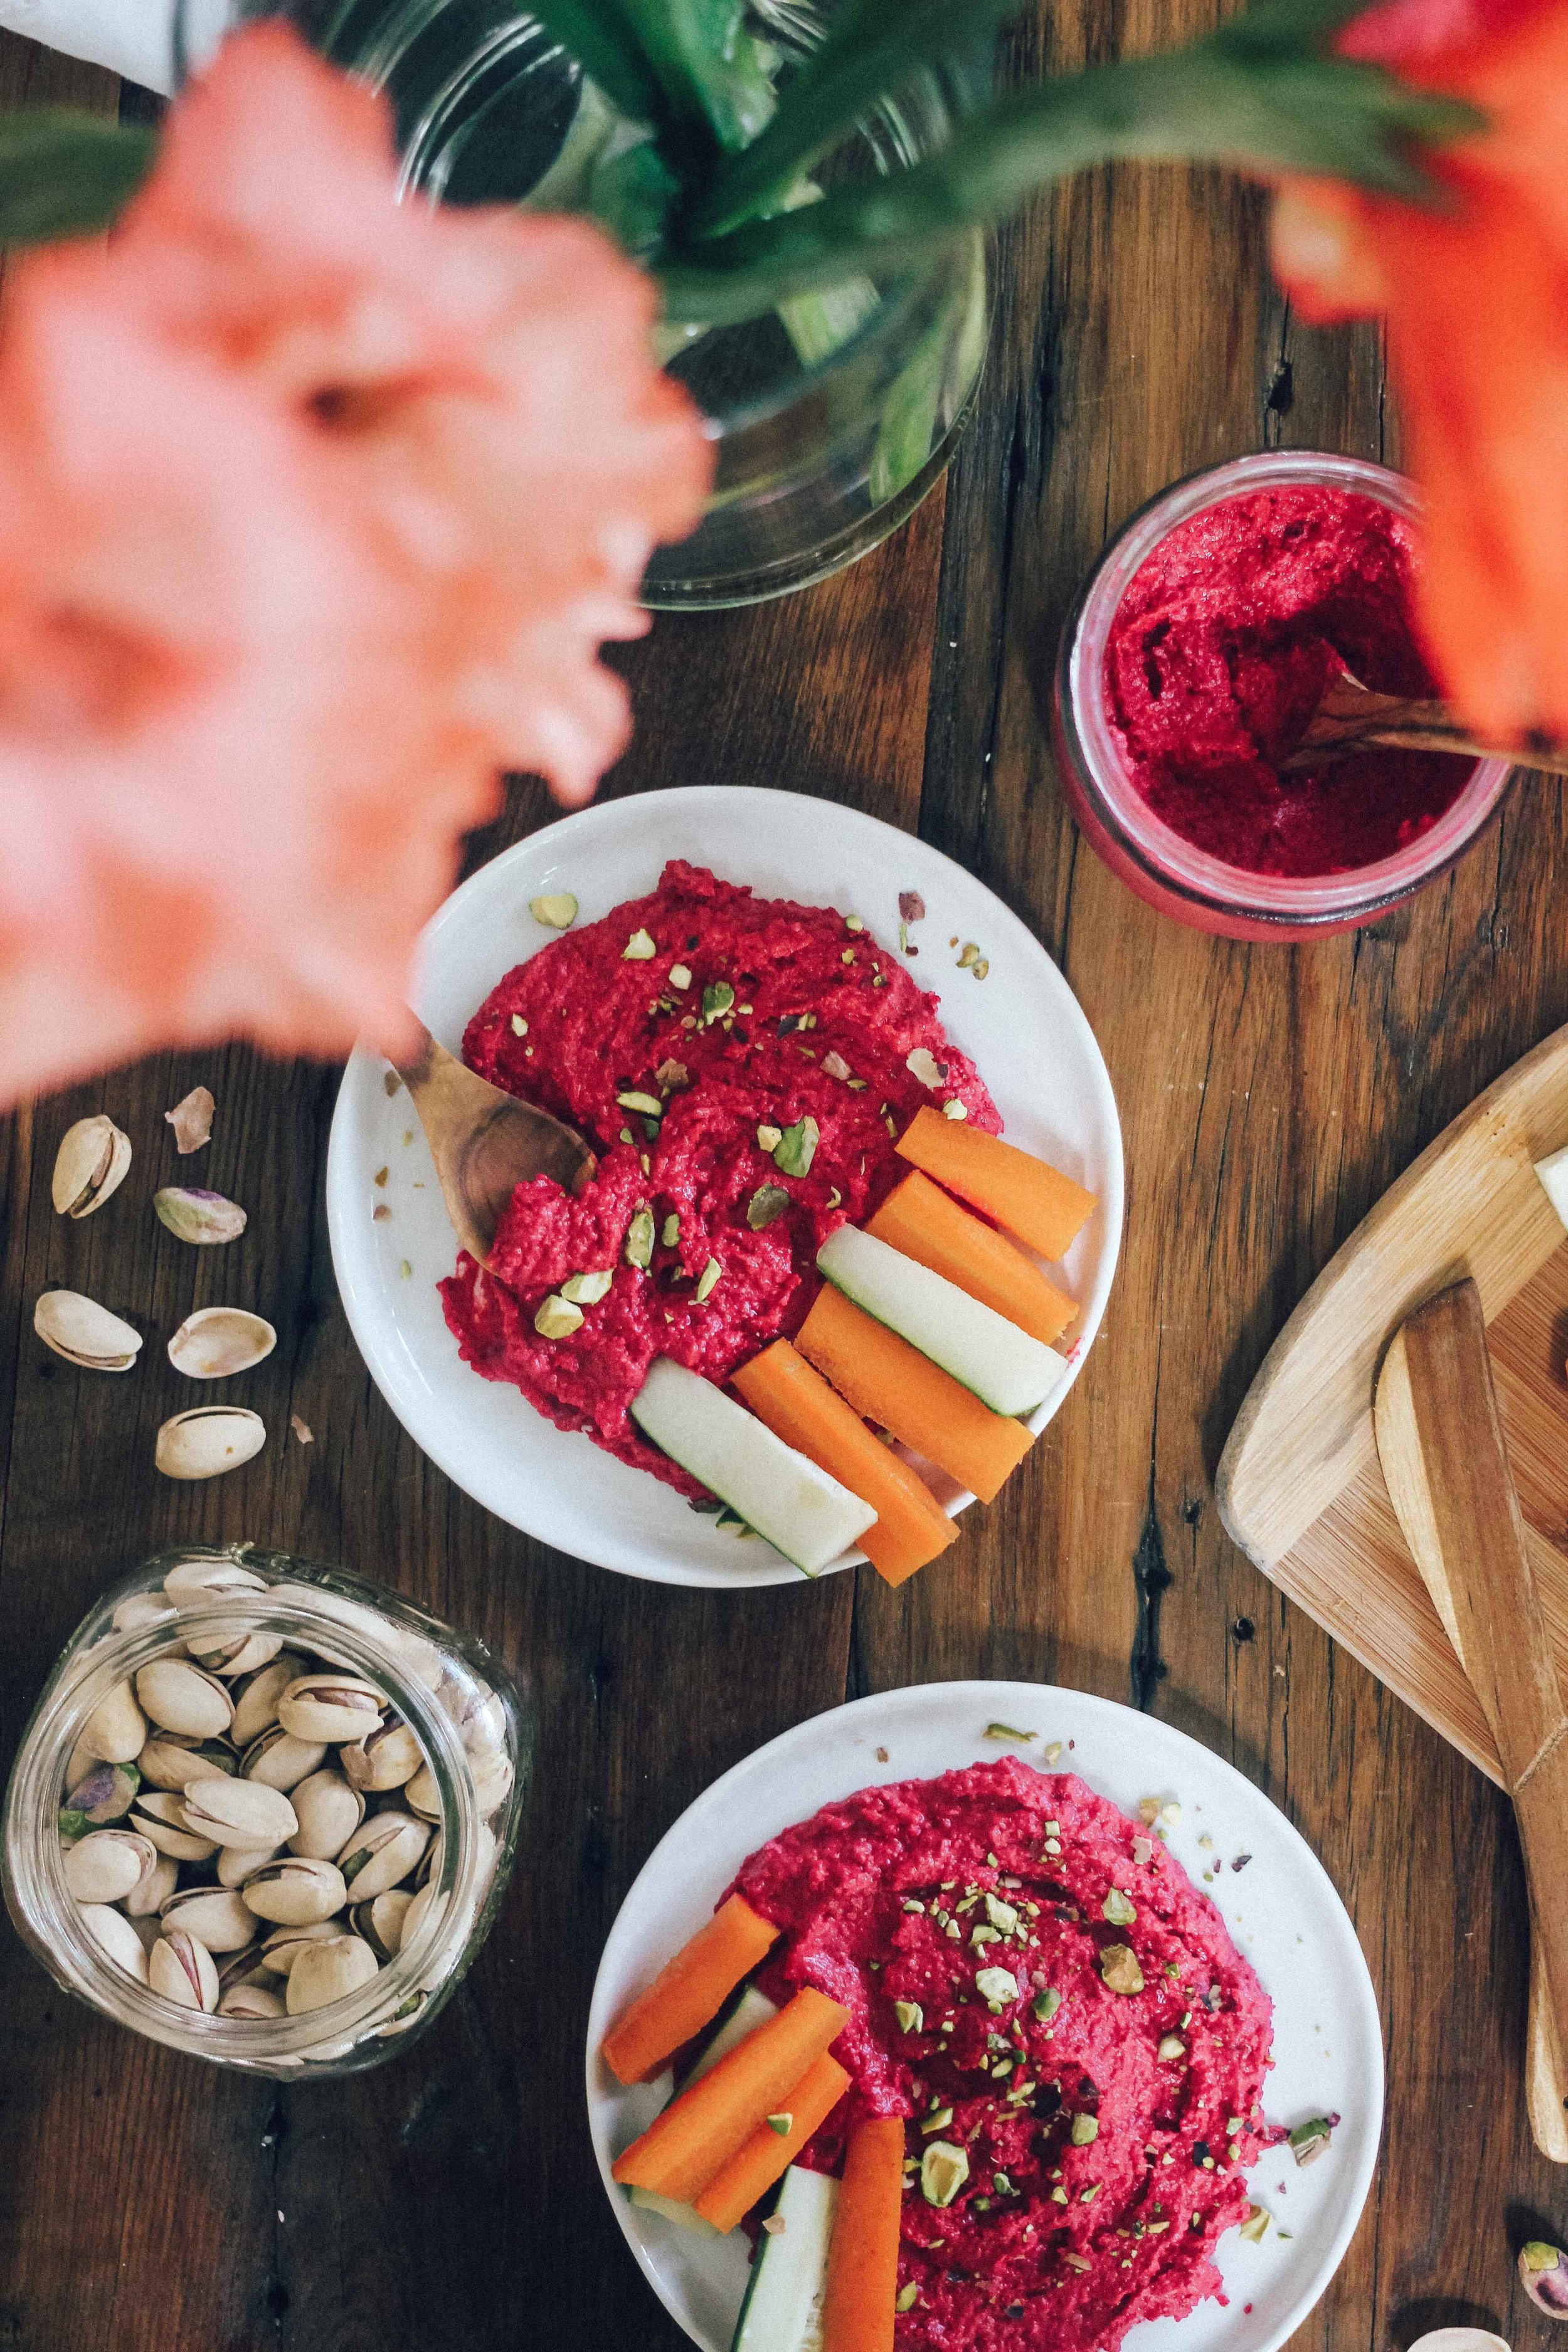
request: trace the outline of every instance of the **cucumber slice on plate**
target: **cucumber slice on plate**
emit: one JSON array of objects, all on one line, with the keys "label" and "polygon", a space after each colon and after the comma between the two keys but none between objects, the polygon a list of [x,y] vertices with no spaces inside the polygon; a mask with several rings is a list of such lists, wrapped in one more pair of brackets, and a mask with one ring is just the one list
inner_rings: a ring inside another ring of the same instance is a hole
[{"label": "cucumber slice on plate", "polygon": [[730,2352],[821,2352],[823,2305],[829,2243],[838,2189],[837,2179],[794,2165],[785,2171],[772,2217],[784,2221],[783,2230],[761,2236]]},{"label": "cucumber slice on plate", "polygon": [[633,1420],[656,1444],[715,1494],[807,1575],[816,1575],[856,1542],[875,1519],[876,1511],[811,1461],[784,1444],[757,1418],[712,1383],[665,1357],[655,1360],[630,1410]]},{"label": "cucumber slice on plate", "polygon": [[[671,2098],[690,2087],[752,2032],[778,2014],[777,2006],[752,1986],[743,1984],[721,2012],[714,2031],[689,2068],[676,2082]],[[691,2205],[633,2185],[626,2193],[632,2206],[659,2213],[674,2222],[699,2234],[716,2238],[721,2233]]]},{"label": "cucumber slice on plate", "polygon": [[943,1277],[863,1230],[844,1224],[819,1248],[816,1263],[823,1275],[865,1312],[900,1335],[999,1414],[1014,1416],[1030,1412],[1052,1392],[1069,1369],[1062,1356]]}]

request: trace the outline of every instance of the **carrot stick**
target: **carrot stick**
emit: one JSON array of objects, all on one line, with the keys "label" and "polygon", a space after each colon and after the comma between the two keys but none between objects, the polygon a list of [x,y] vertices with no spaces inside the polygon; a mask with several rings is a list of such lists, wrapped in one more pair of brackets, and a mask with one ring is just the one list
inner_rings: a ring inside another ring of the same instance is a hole
[{"label": "carrot stick", "polygon": [[1053,1346],[1078,1313],[1077,1303],[1050,1281],[1012,1242],[964,1208],[917,1170],[912,1170],[883,1203],[866,1228],[873,1235],[938,1274],[1045,1343]]},{"label": "carrot stick", "polygon": [[779,1340],[731,1375],[732,1383],[748,1405],[778,1436],[832,1475],[878,1512],[877,1521],[860,1538],[868,1557],[886,1580],[896,1587],[957,1539],[958,1529],[909,1465],[872,1434],[852,1409],[786,1340]]},{"label": "carrot stick", "polygon": [[778,2121],[788,2117],[788,2128],[781,2133],[764,2119],[695,2200],[695,2210],[723,2232],[731,2231],[786,2168],[837,2105],[849,2085],[848,2074],[827,2053],[819,2056],[783,2101]]},{"label": "carrot stick", "polygon": [[823,2352],[893,2352],[906,2128],[900,2118],[864,2118],[855,2126],[849,2137],[829,2245],[823,2317]]},{"label": "carrot stick", "polygon": [[761,1960],[779,1934],[776,1927],[756,1915],[739,1895],[732,1895],[622,2013],[603,2043],[604,2058],[619,2080],[626,2084],[649,2080],[678,2050],[714,2017],[731,1991]]},{"label": "carrot stick", "polygon": [[910,1344],[857,1307],[831,1284],[824,1284],[795,1342],[861,1417],[879,1424],[989,1502],[1035,1441],[1026,1423],[995,1413]]},{"label": "carrot stick", "polygon": [[900,1154],[1048,1259],[1060,1259],[1096,1206],[1096,1196],[1037,1158],[967,1123],[951,1121],[927,1105],[921,1108],[896,1147]]},{"label": "carrot stick", "polygon": [[778,2015],[756,2030],[698,2082],[670,2103],[612,2167],[615,2179],[691,2203],[770,2113],[781,2110],[786,2095],[848,2022],[848,2011],[814,1988],[803,1988]]}]

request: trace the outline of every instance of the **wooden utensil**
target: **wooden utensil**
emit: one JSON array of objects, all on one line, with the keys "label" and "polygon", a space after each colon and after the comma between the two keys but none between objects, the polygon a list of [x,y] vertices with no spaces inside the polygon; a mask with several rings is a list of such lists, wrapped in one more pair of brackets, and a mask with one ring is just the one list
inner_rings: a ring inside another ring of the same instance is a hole
[{"label": "wooden utensil", "polygon": [[397,1066],[414,1101],[431,1150],[447,1212],[461,1246],[483,1265],[488,1261],[499,1221],[517,1184],[542,1174],[552,1176],[569,1194],[580,1191],[597,1167],[594,1153],[574,1129],[484,1080],[447,1050],[419,1024],[420,1048],[415,1057]]},{"label": "wooden utensil", "polygon": [[1476,759],[1503,758],[1554,774],[1568,775],[1568,750],[1547,737],[1531,734],[1522,747],[1486,745],[1466,730],[1446,701],[1393,697],[1373,691],[1347,671],[1338,675],[1330,684],[1296,750],[1280,765],[1287,773],[1381,746],[1455,753]]},{"label": "wooden utensil", "polygon": [[1568,1817],[1568,1721],[1497,1408],[1479,1292],[1468,1277],[1431,1298],[1395,1332],[1378,1378],[1373,1406],[1377,1447],[1390,1496],[1420,1572],[1491,1728],[1515,1809],[1525,1862],[1533,1930],[1529,2091],[1531,2127],[1543,2154],[1568,2162],[1568,2121],[1559,2055],[1568,2042],[1568,1874],[1562,1866],[1563,1823]]}]

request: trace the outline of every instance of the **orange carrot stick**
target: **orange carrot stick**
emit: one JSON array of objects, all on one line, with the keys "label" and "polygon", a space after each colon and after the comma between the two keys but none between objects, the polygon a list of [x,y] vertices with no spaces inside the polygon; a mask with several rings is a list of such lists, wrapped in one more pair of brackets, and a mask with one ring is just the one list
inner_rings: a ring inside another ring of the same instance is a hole
[{"label": "orange carrot stick", "polygon": [[900,1154],[1048,1259],[1061,1258],[1096,1205],[1096,1196],[1037,1157],[966,1123],[951,1121],[927,1105],[921,1108],[896,1147]]},{"label": "orange carrot stick", "polygon": [[1050,1281],[1011,1241],[964,1208],[917,1170],[912,1170],[883,1203],[866,1229],[873,1235],[936,1273],[1046,1344],[1053,1346],[1078,1313],[1077,1302]]},{"label": "orange carrot stick", "polygon": [[783,2102],[777,2121],[789,2123],[782,2133],[764,2119],[695,2200],[695,2210],[723,2232],[731,2231],[786,2168],[831,2112],[850,2084],[847,2071],[826,2053],[819,2056]]},{"label": "orange carrot stick", "polygon": [[757,1416],[784,1442],[824,1468],[878,1512],[877,1521],[860,1538],[868,1556],[887,1581],[897,1586],[956,1540],[958,1529],[909,1465],[884,1444],[787,1340],[779,1340],[731,1375],[732,1384]]},{"label": "orange carrot stick", "polygon": [[697,2083],[671,2102],[615,2163],[612,2175],[620,2183],[642,2187],[682,2202],[692,2202],[768,2115],[781,2109],[787,2095],[848,2022],[848,2011],[814,1988],[803,1988],[778,2015],[753,2032]]},{"label": "orange carrot stick", "polygon": [[1025,1423],[994,1412],[910,1344],[856,1307],[831,1284],[824,1284],[795,1342],[861,1417],[879,1424],[989,1502],[1035,1441]]},{"label": "orange carrot stick", "polygon": [[605,2040],[602,2053],[614,2074],[626,2085],[651,2079],[676,2051],[710,2021],[736,1985],[759,1964],[780,1931],[755,1913],[738,1895],[732,1895],[622,2013]]},{"label": "orange carrot stick", "polygon": [[898,2118],[865,2118],[855,2126],[849,2137],[829,2245],[823,2320],[823,2352],[893,2352],[905,2140],[904,2122]]}]

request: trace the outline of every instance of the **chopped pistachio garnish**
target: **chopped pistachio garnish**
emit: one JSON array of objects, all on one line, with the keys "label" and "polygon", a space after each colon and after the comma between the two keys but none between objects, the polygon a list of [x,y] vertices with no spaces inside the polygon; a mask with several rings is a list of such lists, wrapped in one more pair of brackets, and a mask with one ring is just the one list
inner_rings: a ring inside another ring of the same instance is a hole
[{"label": "chopped pistachio garnish", "polygon": [[753,1231],[766,1230],[789,1207],[789,1195],[781,1186],[769,1183],[760,1186],[752,1196],[746,1211],[748,1227]]},{"label": "chopped pistachio garnish", "polygon": [[895,2311],[901,2314],[912,2309],[920,2300],[921,2291],[918,2282],[911,2282],[900,2290],[895,2301]]},{"label": "chopped pistachio garnish", "polygon": [[1186,2044],[1178,2034],[1166,2034],[1160,2042],[1157,2052],[1157,2058],[1163,2063],[1176,2060],[1186,2056]]},{"label": "chopped pistachio garnish", "polygon": [[767,2115],[765,2120],[768,2127],[781,2137],[787,2137],[794,2126],[794,2116],[792,2112],[784,2111]]},{"label": "chopped pistachio garnish", "polygon": [[1247,2242],[1261,2243],[1267,2234],[1272,2218],[1268,2210],[1255,2204],[1249,2204],[1247,2216],[1239,2229],[1239,2236]]},{"label": "chopped pistachio garnish", "polygon": [[574,1274],[567,1278],[561,1286],[561,1295],[563,1299],[577,1305],[595,1304],[607,1295],[613,1284],[613,1269],[604,1269]]},{"label": "chopped pistachio garnish", "polygon": [[965,942],[958,960],[958,968],[964,969],[972,967],[978,958],[979,950],[976,943],[971,941]]},{"label": "chopped pistachio garnish", "polygon": [[561,1296],[552,1294],[542,1300],[533,1318],[535,1331],[548,1339],[561,1339],[576,1331],[583,1324],[584,1317],[580,1307]]},{"label": "chopped pistachio garnish", "polygon": [[978,981],[982,981],[987,976],[989,969],[988,960],[983,958],[974,962],[972,968],[973,977]]},{"label": "chopped pistachio garnish", "polygon": [[672,1213],[665,1219],[660,1237],[664,1245],[672,1248],[678,1245],[680,1233],[680,1218],[679,1213]]},{"label": "chopped pistachio garnish", "polygon": [[1010,1936],[1018,1928],[1019,1914],[1016,1907],[988,1892],[983,1897],[987,1916],[992,1926],[1005,1937]]},{"label": "chopped pistachio garnish", "polygon": [[689,968],[681,962],[671,966],[668,976],[669,986],[682,992],[690,987],[692,976]]},{"label": "chopped pistachio garnish", "polygon": [[927,2202],[941,2209],[950,2206],[969,2178],[969,2160],[966,2151],[948,2142],[935,2140],[928,2146],[921,2159],[921,2192]]},{"label": "chopped pistachio garnish", "polygon": [[1137,1916],[1136,1906],[1122,1890],[1113,1887],[1106,1894],[1101,1906],[1103,1917],[1112,1925],[1126,1926],[1135,1923]]},{"label": "chopped pistachio garnish", "polygon": [[900,2032],[904,2033],[923,2032],[923,2011],[919,2003],[900,2000],[894,2002],[894,2013]]},{"label": "chopped pistachio garnish", "polygon": [[756,1128],[756,1139],[760,1149],[770,1154],[773,1152],[783,1138],[783,1129],[773,1124],[763,1122]]},{"label": "chopped pistachio garnish", "polygon": [[651,1211],[644,1205],[635,1213],[628,1226],[624,1247],[626,1262],[645,1271],[650,1264],[654,1241],[655,1223]]},{"label": "chopped pistachio garnish", "polygon": [[[1011,1970],[1000,1968],[987,1968],[978,1970],[975,1980],[976,1989],[986,2001],[993,2013],[999,2013],[1005,2005],[1019,1998],[1019,1985]],[[976,1929],[975,1936],[983,1931]]]},{"label": "chopped pistachio garnish", "polygon": [[1001,1940],[1000,1932],[994,1927],[987,1924],[978,1924],[972,1929],[970,1939],[972,1946],[977,1948],[984,1945]]},{"label": "chopped pistachio garnish", "polygon": [[823,1056],[822,1066],[824,1074],[840,1081],[848,1081],[852,1075],[849,1066],[836,1050],[831,1050]]},{"label": "chopped pistachio garnish", "polygon": [[1135,1955],[1128,1945],[1116,1944],[1103,1948],[1099,1956],[1100,1974],[1109,1990],[1120,1995],[1131,1996],[1142,1992],[1144,1988],[1143,1973]]},{"label": "chopped pistachio garnish", "polygon": [[1033,1742],[1038,1736],[1034,1730],[1023,1729],[997,1721],[987,1724],[983,1736],[988,1739],[1004,1740],[1015,1740],[1024,1743]]},{"label": "chopped pistachio garnish", "polygon": [[513,1034],[521,1037],[528,1034],[528,1024],[525,1018],[515,1012],[510,1018],[510,1027]]},{"label": "chopped pistachio garnish", "polygon": [[945,1102],[942,1107],[943,1117],[950,1120],[958,1121],[967,1120],[967,1106],[961,1100],[955,1097]]},{"label": "chopped pistachio garnish", "polygon": [[772,1155],[782,1173],[801,1178],[809,1174],[819,1139],[820,1131],[816,1121],[808,1113],[784,1129]]},{"label": "chopped pistachio garnish", "polygon": [[1033,2003],[1033,2011],[1037,2021],[1045,2023],[1054,2018],[1062,2005],[1063,1996],[1056,1988],[1047,1988],[1037,1993]]},{"label": "chopped pistachio garnish", "polygon": [[1288,2142],[1298,2167],[1303,2167],[1316,2160],[1330,2147],[1334,2118],[1319,2116],[1303,2123],[1289,2132]]},{"label": "chopped pistachio garnish", "polygon": [[711,1255],[707,1262],[698,1280],[694,1295],[697,1303],[702,1304],[710,1297],[721,1276],[722,1268],[719,1260]]},{"label": "chopped pistachio garnish", "polygon": [[837,1187],[830,1188],[827,1205],[830,1210],[837,1210],[842,1203],[842,1195]]},{"label": "chopped pistachio garnish", "polygon": [[733,988],[726,982],[720,981],[704,987],[701,1001],[702,1014],[705,1024],[710,1024],[731,1012],[735,1002]]},{"label": "chopped pistachio garnish", "polygon": [[856,959],[856,950],[852,948],[847,948],[841,951],[841,962],[847,965],[853,964]]},{"label": "chopped pistachio garnish", "polygon": [[1074,2146],[1082,2147],[1093,2144],[1098,2138],[1100,2127],[1098,2119],[1095,2116],[1080,2112],[1073,2116],[1070,2130],[1070,2139]]},{"label": "chopped pistachio garnish", "polygon": [[1063,1751],[1063,1747],[1061,1741],[1055,1741],[1048,1744],[1044,1751],[1045,1759],[1047,1764],[1054,1766],[1059,1759]]},{"label": "chopped pistachio garnish", "polygon": [[906,1067],[926,1088],[933,1090],[946,1082],[946,1067],[938,1064],[928,1047],[917,1046],[906,1057]]},{"label": "chopped pistachio garnish", "polygon": [[549,927],[563,929],[569,928],[575,919],[579,910],[577,898],[569,893],[545,895],[532,898],[530,903],[531,910],[536,920]]},{"label": "chopped pistachio garnish", "polygon": [[922,2135],[927,2136],[944,2129],[952,2122],[953,2109],[951,2105],[946,2105],[933,2110],[921,2119],[920,2126]]},{"label": "chopped pistachio garnish", "polygon": [[656,943],[646,929],[639,929],[632,934],[622,951],[622,960],[639,961],[652,960],[657,951]]}]

